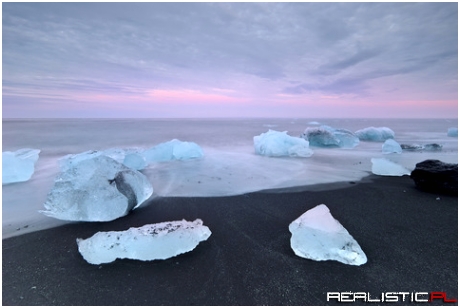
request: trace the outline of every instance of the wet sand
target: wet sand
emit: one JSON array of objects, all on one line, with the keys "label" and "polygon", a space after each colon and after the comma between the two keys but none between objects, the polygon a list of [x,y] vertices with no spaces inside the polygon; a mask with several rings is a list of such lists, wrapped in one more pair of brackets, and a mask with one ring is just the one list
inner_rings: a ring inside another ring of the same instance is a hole
[{"label": "wet sand", "polygon": [[[276,305],[344,305],[334,300],[327,301],[327,292],[369,292],[372,298],[379,298],[382,292],[446,292],[448,298],[458,298],[458,198],[418,191],[409,177],[381,177],[372,175],[360,182],[254,193],[230,197],[208,198],[160,198],[124,217],[112,222],[102,223],[75,223],[5,239],[2,243],[3,273],[3,305]],[[82,258],[77,249],[76,238],[88,238],[98,231],[125,230],[130,227],[185,218],[190,221],[200,217],[213,233],[192,252],[162,261],[118,260],[110,264],[90,265]],[[307,210],[321,203],[327,204],[333,215],[358,242],[367,256],[368,262],[361,266],[352,266],[333,261],[318,262],[297,257],[290,247],[289,224]],[[402,305],[416,304],[407,299],[393,304]],[[347,304],[372,304],[359,301]],[[440,299],[435,304],[443,304]]]}]

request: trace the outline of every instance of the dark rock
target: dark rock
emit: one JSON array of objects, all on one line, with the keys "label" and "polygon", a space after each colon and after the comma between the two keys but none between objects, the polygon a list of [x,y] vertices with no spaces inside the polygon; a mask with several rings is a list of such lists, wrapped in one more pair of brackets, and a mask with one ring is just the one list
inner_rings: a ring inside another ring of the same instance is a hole
[{"label": "dark rock", "polygon": [[416,164],[416,168],[412,172],[410,176],[415,182],[416,187],[424,191],[458,196],[458,164],[451,164],[442,162],[438,160],[426,160]]}]

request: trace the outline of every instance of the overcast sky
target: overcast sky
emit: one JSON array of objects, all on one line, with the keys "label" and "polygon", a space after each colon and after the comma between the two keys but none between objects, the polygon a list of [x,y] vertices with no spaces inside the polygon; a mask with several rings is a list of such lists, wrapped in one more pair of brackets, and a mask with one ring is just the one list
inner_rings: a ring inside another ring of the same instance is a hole
[{"label": "overcast sky", "polygon": [[3,3],[3,95],[3,117],[310,117],[458,117],[458,11],[456,3]]}]

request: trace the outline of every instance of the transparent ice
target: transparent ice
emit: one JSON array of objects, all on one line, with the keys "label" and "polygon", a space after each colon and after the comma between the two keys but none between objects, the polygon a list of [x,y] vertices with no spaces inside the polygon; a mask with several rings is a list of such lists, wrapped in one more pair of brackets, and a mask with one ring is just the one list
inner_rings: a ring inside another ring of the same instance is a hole
[{"label": "transparent ice", "polygon": [[198,219],[192,222],[183,220],[144,225],[144,226],[136,228],[131,228],[125,231],[121,231],[99,232],[87,239],[77,239],[78,249],[80,253],[88,263],[95,264],[109,263],[119,259],[134,259],[143,261],[158,260],[164,260],[193,250],[200,242],[208,239],[211,233],[208,227],[203,225],[202,220]]},{"label": "transparent ice", "polygon": [[373,158],[371,159],[372,165],[372,173],[377,175],[390,176],[397,176],[410,175],[411,171],[402,166],[387,159],[383,158]]},{"label": "transparent ice", "polygon": [[398,154],[402,153],[402,148],[398,142],[397,142],[393,139],[388,139],[383,143],[382,148],[382,152],[383,154],[398,153]]},{"label": "transparent ice", "polygon": [[292,222],[289,226],[289,230],[292,234],[291,239],[291,247],[297,256],[318,261],[333,260],[352,265],[361,265],[367,263],[367,257],[357,242],[339,222],[332,216],[328,207],[323,204],[321,204],[309,210]]},{"label": "transparent ice", "polygon": [[23,148],[25,149],[20,149],[14,152],[8,151],[2,152],[2,185],[6,184],[20,182],[28,181],[34,173],[35,169],[35,165],[39,157],[40,150],[36,149]]},{"label": "transparent ice", "polygon": [[458,128],[454,127],[450,128],[449,127],[447,134],[447,136],[452,137],[458,137]]},{"label": "transparent ice", "polygon": [[143,154],[147,162],[158,162],[176,160],[186,160],[200,158],[204,156],[204,153],[201,147],[197,144],[193,142],[184,142],[177,139],[172,140],[167,142],[161,143],[145,151]]}]

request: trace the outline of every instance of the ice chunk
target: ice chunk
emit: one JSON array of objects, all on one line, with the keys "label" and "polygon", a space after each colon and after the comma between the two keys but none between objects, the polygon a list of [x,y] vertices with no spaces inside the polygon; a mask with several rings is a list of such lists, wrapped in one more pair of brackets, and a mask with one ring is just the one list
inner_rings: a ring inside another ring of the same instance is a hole
[{"label": "ice chunk", "polygon": [[291,247],[297,256],[318,261],[333,260],[352,265],[361,265],[367,263],[367,257],[359,245],[343,226],[332,216],[328,207],[323,203],[306,212],[289,225],[289,230],[292,234],[291,239]]},{"label": "ice chunk", "polygon": [[282,132],[271,130],[267,130],[269,131],[253,138],[254,142],[254,147],[257,154],[265,156],[286,156],[309,157],[314,153],[309,147],[309,142],[302,138],[289,136],[286,131]]},{"label": "ice chunk", "polygon": [[371,159],[372,165],[372,173],[377,175],[392,176],[396,176],[409,175],[411,172],[407,169],[402,166],[384,158],[373,158]]},{"label": "ice chunk", "polygon": [[393,139],[387,139],[382,146],[382,151],[384,154],[397,153],[399,154],[402,153],[402,148],[398,142],[397,142]]},{"label": "ice chunk", "polygon": [[408,151],[412,151],[423,150],[424,146],[419,144],[400,144],[402,150]]},{"label": "ice chunk", "polygon": [[101,151],[90,150],[85,152],[74,154],[70,154],[63,157],[58,160],[61,170],[61,171],[65,171],[70,168],[71,168],[80,162],[84,160],[93,158],[102,155],[109,157],[120,163],[122,163],[131,168],[137,170],[141,170],[148,165],[141,153],[144,151],[138,148],[120,149],[122,148],[111,148]]},{"label": "ice chunk", "polygon": [[433,144],[425,144],[424,146],[424,150],[429,151],[441,151],[443,147],[441,144],[431,143]]},{"label": "ice chunk", "polygon": [[199,158],[203,157],[204,153],[200,146],[193,142],[183,142],[174,138],[173,140],[163,143],[157,145],[145,151],[143,154],[147,162],[155,162],[175,160],[185,160]]},{"label": "ice chunk", "polygon": [[2,152],[2,184],[7,184],[11,183],[28,181],[32,176],[35,170],[35,165],[38,160],[40,151],[41,150],[35,149],[24,148],[26,149],[20,149],[14,152],[8,151]]},{"label": "ice chunk", "polygon": [[44,205],[47,211],[40,211],[45,215],[63,220],[76,221],[110,221],[126,215],[132,210],[136,208],[151,196],[153,192],[152,186],[146,177],[138,171],[131,169],[104,155],[101,155],[85,159],[73,164],[59,175],[57,177]]},{"label": "ice chunk", "polygon": [[62,157],[58,159],[58,161],[61,171],[64,172],[72,168],[73,168],[81,162],[85,160],[94,158],[104,154],[100,151],[90,150],[81,153],[75,154],[69,154]]},{"label": "ice chunk", "polygon": [[452,137],[458,137],[458,128],[454,127],[453,128],[449,128],[447,134],[447,136]]},{"label": "ice chunk", "polygon": [[384,141],[391,138],[394,138],[395,134],[394,133],[390,128],[386,127],[381,127],[377,128],[373,127],[369,127],[356,131],[355,134],[360,140],[367,141]]},{"label": "ice chunk", "polygon": [[306,131],[300,136],[309,141],[311,146],[326,147],[335,147],[346,148],[350,149],[356,147],[359,143],[359,138],[354,134],[352,132],[345,129],[336,129],[325,125],[318,127],[307,127]]},{"label": "ice chunk", "polygon": [[99,232],[87,239],[77,239],[78,249],[80,253],[88,263],[95,264],[109,263],[117,259],[134,259],[143,261],[158,260],[164,260],[193,250],[200,242],[208,239],[211,233],[208,227],[203,225],[203,221],[197,218],[194,222],[189,222],[184,220],[145,225],[138,228],[131,228],[125,231],[121,231]]},{"label": "ice chunk", "polygon": [[148,164],[144,156],[140,154],[136,153],[130,153],[132,154],[128,154],[124,157],[123,164],[128,167],[135,170],[141,170],[145,168]]}]

